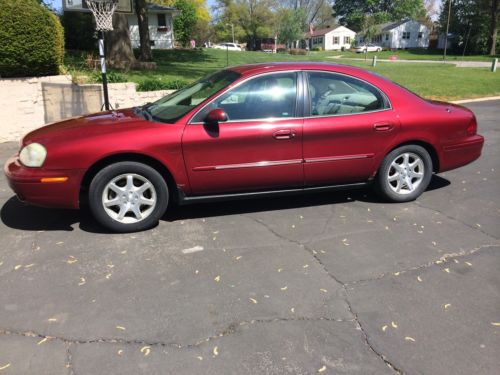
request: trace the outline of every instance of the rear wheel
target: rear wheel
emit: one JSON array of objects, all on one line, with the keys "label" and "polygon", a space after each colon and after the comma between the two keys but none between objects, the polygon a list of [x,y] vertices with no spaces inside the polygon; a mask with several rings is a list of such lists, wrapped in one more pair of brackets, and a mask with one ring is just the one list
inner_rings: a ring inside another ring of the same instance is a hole
[{"label": "rear wheel", "polygon": [[132,232],[147,229],[155,225],[167,209],[169,196],[167,184],[163,178],[156,170],[145,164],[134,162],[119,162],[108,166],[99,171],[91,182],[89,192],[89,204],[92,213],[98,222],[110,230],[117,232]]},{"label": "rear wheel", "polygon": [[431,180],[433,167],[431,158],[428,152],[423,147],[416,145],[407,145],[398,148],[390,152],[384,159],[378,173],[376,180],[376,186],[377,190],[382,197],[392,202],[405,202],[414,200],[424,192],[428,186]]}]

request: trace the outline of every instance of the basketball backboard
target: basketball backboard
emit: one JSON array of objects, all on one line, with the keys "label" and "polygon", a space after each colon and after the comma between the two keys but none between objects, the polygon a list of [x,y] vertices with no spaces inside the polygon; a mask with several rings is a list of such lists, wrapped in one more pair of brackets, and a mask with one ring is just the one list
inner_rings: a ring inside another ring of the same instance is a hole
[{"label": "basketball backboard", "polygon": [[[85,0],[63,0],[63,11],[67,11],[91,12],[90,11]],[[118,0],[118,4],[115,12],[124,13],[134,13],[133,0]]]}]

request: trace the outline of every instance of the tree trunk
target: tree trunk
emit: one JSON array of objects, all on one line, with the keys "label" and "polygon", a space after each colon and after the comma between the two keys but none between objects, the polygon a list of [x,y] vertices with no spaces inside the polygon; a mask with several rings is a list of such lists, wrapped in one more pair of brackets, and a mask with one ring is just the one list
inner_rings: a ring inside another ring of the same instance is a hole
[{"label": "tree trunk", "polygon": [[137,16],[140,39],[140,53],[139,60],[144,62],[153,60],[149,31],[148,17],[146,0],[135,0],[135,11]]},{"label": "tree trunk", "polygon": [[499,0],[491,0],[491,17],[490,34],[488,38],[488,40],[490,47],[490,55],[496,55],[497,30],[498,26]]},{"label": "tree trunk", "polygon": [[136,65],[136,60],[132,49],[130,37],[129,27],[126,15],[121,13],[114,13],[113,18],[113,26],[114,30],[106,32],[106,39],[105,43],[108,65],[115,68],[120,69],[128,70]]}]

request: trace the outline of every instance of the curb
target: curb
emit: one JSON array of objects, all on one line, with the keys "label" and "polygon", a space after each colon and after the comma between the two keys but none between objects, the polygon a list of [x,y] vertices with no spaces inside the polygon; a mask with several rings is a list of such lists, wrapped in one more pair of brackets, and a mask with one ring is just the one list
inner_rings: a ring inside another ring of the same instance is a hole
[{"label": "curb", "polygon": [[471,99],[466,99],[454,101],[450,101],[450,103],[456,104],[471,103],[476,102],[491,101],[496,100],[500,100],[500,96],[493,96],[491,97],[487,97]]}]

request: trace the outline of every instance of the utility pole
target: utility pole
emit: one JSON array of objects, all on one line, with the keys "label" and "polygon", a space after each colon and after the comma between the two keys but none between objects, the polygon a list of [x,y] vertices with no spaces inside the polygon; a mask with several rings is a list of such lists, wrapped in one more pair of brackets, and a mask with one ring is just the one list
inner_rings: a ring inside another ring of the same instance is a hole
[{"label": "utility pole", "polygon": [[448,38],[449,27],[451,11],[451,6],[452,0],[449,0],[447,23],[446,29],[445,40],[444,53],[443,57],[443,61],[447,60],[446,59],[447,48]]},{"label": "utility pole", "polygon": [[235,43],[234,30],[234,24],[232,23],[228,24],[225,25],[229,26],[229,25],[231,26],[232,36],[232,42]]}]

